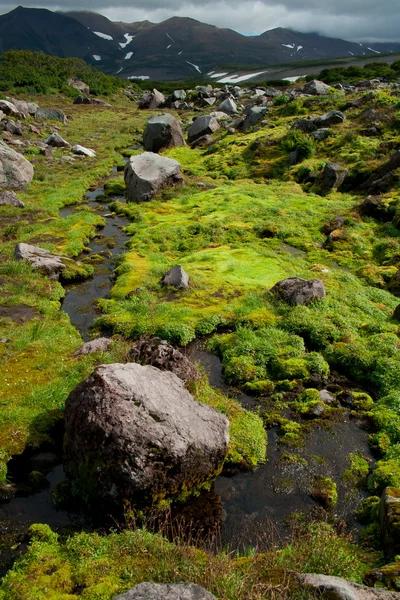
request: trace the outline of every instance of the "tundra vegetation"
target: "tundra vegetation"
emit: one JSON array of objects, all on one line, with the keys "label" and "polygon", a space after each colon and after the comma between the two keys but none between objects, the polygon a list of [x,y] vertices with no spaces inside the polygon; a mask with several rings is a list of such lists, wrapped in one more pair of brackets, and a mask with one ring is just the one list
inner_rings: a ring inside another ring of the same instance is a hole
[{"label": "tundra vegetation", "polygon": [[[222,550],[216,543],[200,548],[176,534],[171,542],[151,528],[139,514],[140,528],[129,522],[123,531],[57,534],[43,523],[30,527],[28,550],[6,574],[0,587],[0,599],[108,600],[142,581],[169,582],[193,581],[209,589],[219,599],[308,598],[312,595],[290,583],[289,571],[336,575],[361,583],[367,571],[385,564],[379,538],[378,501],[386,487],[400,488],[400,358],[399,327],[400,203],[397,167],[382,175],[379,170],[399,148],[400,104],[397,87],[388,85],[346,92],[333,88],[323,96],[294,95],[295,85],[270,100],[265,118],[245,134],[229,126],[218,129],[207,147],[180,146],[160,153],[181,163],[184,184],[160,192],[147,203],[125,203],[122,168],[128,157],[140,154],[146,120],[153,112],[138,110],[136,87],[117,91],[116,82],[75,62],[35,55],[29,78],[24,74],[31,57],[25,52],[17,72],[13,52],[0,58],[0,89],[44,107],[58,107],[71,117],[66,124],[27,117],[20,139],[30,142],[18,148],[35,166],[34,180],[18,195],[25,207],[0,206],[0,404],[0,481],[5,498],[11,488],[6,466],[10,458],[52,442],[69,393],[100,364],[126,362],[134,339],[157,336],[182,349],[198,338],[221,359],[223,376],[229,387],[255,397],[256,411],[244,410],[235,397],[211,386],[205,374],[187,386],[194,397],[224,413],[230,419],[230,441],[225,468],[255,468],[266,459],[266,428],[277,427],[284,463],[300,466],[310,458],[300,453],[310,429],[349,419],[367,428],[375,464],[356,453],[349,454],[341,482],[326,476],[322,464],[310,493],[324,509],[322,517],[310,525],[298,516],[291,540],[268,552]],[[117,258],[110,298],[100,300],[92,337],[105,331],[113,336],[113,345],[103,352],[83,356],[75,354],[83,340],[62,309],[65,281],[54,281],[13,256],[16,243],[29,243],[81,262],[66,271],[68,280],[90,276],[94,268],[85,257],[91,240],[100,234],[105,219],[85,204],[85,192],[107,177],[104,199],[113,213],[127,217],[127,251]],[[367,498],[356,513],[365,528],[357,540],[337,526],[334,511],[340,483],[350,489],[362,488]],[[270,289],[287,277],[322,280],[326,295],[300,305],[290,304]],[[52,133],[54,125],[71,145],[80,144],[94,149],[97,156],[71,159],[69,149],[55,148],[51,156],[41,155],[38,141]],[[74,104],[75,92],[65,82],[71,76],[79,77],[106,97],[110,106]],[[300,122],[334,111],[345,111],[346,119],[328,126],[329,132],[322,140]],[[159,285],[164,274],[177,263],[190,275],[190,286],[182,290]],[[348,174],[340,186],[325,186],[333,162]],[[185,133],[198,112],[166,110],[181,120]],[[70,205],[77,209],[61,218],[59,210]],[[119,170],[109,179],[113,166]],[[389,576],[385,583],[395,587]]]}]

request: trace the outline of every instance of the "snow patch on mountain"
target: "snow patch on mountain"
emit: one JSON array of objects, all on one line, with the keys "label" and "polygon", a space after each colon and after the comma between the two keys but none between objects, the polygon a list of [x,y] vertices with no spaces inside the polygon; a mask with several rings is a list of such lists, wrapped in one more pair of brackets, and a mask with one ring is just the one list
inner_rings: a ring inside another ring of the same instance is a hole
[{"label": "snow patch on mountain", "polygon": [[99,55],[93,55],[93,58],[97,61],[101,61],[101,56]]},{"label": "snow patch on mountain", "polygon": [[138,76],[130,76],[126,79],[131,80],[149,80],[150,78],[149,76],[145,75],[142,75]]},{"label": "snow patch on mountain", "polygon": [[382,54],[381,53],[380,51],[377,51],[369,47],[367,47],[367,49],[374,53],[378,54]]},{"label": "snow patch on mountain", "polygon": [[124,60],[128,60],[131,59],[134,53],[132,52],[128,52],[130,53],[127,53]]},{"label": "snow patch on mountain", "polygon": [[292,49],[296,48],[295,47],[295,45],[293,44],[282,44],[282,46]]},{"label": "snow patch on mountain", "polygon": [[199,67],[199,66],[196,65],[188,61],[185,61],[192,66],[200,73],[202,73],[202,72]]},{"label": "snow patch on mountain", "polygon": [[105,34],[101,32],[93,31],[94,34],[97,35],[97,36],[109,41],[113,41],[113,37],[107,34]]},{"label": "snow patch on mountain", "polygon": [[135,36],[128,33],[127,32],[124,36],[126,40],[126,42],[119,43],[119,44],[122,49],[126,48],[126,46],[128,46],[134,38]]},{"label": "snow patch on mountain", "polygon": [[233,83],[239,83],[253,78],[256,76],[261,75],[267,72],[268,71],[263,71],[261,72],[257,72],[249,74],[241,75],[231,75],[222,79],[218,79],[218,83],[222,83],[226,84]]}]

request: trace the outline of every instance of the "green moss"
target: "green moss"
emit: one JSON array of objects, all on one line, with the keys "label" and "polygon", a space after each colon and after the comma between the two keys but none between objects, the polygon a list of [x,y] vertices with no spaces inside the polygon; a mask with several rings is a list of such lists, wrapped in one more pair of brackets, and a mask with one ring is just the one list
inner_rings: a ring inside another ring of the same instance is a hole
[{"label": "green moss", "polygon": [[327,477],[319,476],[316,481],[312,492],[312,496],[325,508],[329,510],[333,509],[336,504],[338,499],[337,488],[336,483],[331,479]]},{"label": "green moss", "polygon": [[73,600],[83,597],[88,600],[109,600],[144,581],[177,583],[188,581],[201,585],[222,600],[240,600],[243,596],[243,586],[246,585],[246,595],[251,600],[259,598],[260,586],[269,588],[272,581],[275,588],[281,585],[289,586],[290,597],[294,600],[301,600],[305,596],[288,577],[288,571],[324,573],[344,577],[361,582],[363,572],[372,566],[371,558],[357,549],[354,544],[336,534],[334,528],[324,522],[301,528],[295,539],[280,551],[252,556],[237,557],[231,552],[208,553],[184,543],[171,543],[161,536],[142,529],[128,530],[103,536],[96,533],[76,533],[63,541],[45,525],[35,525],[30,528],[31,540],[26,552],[3,579],[0,585],[0,599],[5,600]]},{"label": "green moss", "polygon": [[266,432],[263,425],[262,419],[254,413],[243,409],[237,401],[224,395],[218,390],[210,386],[205,378],[201,379],[189,385],[189,390],[198,401],[206,403],[227,416],[230,422],[230,442],[226,462],[228,466],[233,466],[252,469],[264,462],[266,458],[267,438]]},{"label": "green moss", "polygon": [[348,469],[343,472],[343,481],[354,486],[365,486],[367,478],[370,470],[370,466],[367,460],[364,459],[360,454],[356,453],[351,453],[347,458],[349,465]]},{"label": "green moss", "polygon": [[359,522],[363,524],[369,524],[378,522],[379,518],[379,513],[380,497],[376,496],[372,496],[361,502],[361,503],[357,510],[356,515]]},{"label": "green moss", "polygon": [[376,463],[375,468],[369,480],[368,487],[372,493],[382,493],[385,488],[389,486],[400,487],[400,460],[396,458],[385,460],[380,460]]},{"label": "green moss", "polygon": [[126,186],[123,180],[117,179],[113,180],[110,180],[105,182],[104,187],[104,189],[106,196],[110,197],[115,196],[122,196],[124,195],[126,190]]},{"label": "green moss", "polygon": [[257,395],[261,395],[261,396],[270,394],[274,391],[275,387],[273,383],[269,380],[259,380],[252,382],[247,382],[245,386],[246,391],[252,394]]}]

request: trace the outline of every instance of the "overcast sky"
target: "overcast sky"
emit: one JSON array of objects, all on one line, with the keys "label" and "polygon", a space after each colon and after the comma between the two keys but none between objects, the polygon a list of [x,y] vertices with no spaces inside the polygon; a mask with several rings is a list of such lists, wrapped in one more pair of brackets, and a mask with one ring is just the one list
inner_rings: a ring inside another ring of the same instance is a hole
[{"label": "overcast sky", "polygon": [[[51,10],[91,10],[103,14],[112,20],[121,20],[127,22],[141,21],[147,19],[154,22],[159,22],[173,16],[188,16],[221,27],[228,27],[245,34],[257,34],[275,27],[286,27],[305,32],[316,31],[321,34],[356,41],[400,41],[400,0],[239,0],[114,0],[115,5],[111,6],[108,0],[24,0],[23,6],[47,8]],[[0,13],[5,13],[16,7],[17,3],[5,0],[0,0]]]}]

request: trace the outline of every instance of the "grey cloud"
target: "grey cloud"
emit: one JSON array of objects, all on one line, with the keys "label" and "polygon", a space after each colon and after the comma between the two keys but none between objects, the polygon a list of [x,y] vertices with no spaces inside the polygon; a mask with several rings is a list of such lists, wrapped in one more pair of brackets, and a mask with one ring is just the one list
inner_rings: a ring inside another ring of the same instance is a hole
[{"label": "grey cloud", "polygon": [[[195,0],[116,0],[116,4],[110,8],[109,0],[64,0],[62,6],[53,0],[24,0],[24,6],[39,6],[53,10],[91,10],[99,12],[112,19],[128,22],[149,19],[155,23],[173,16],[188,16],[221,27],[228,27],[247,34],[256,34],[275,27],[285,27],[307,32],[315,31],[324,35],[358,41],[400,41],[400,3],[396,0],[385,0],[384,6],[375,0],[242,0],[239,4],[238,0],[206,0],[200,3]],[[0,5],[0,12],[7,12],[16,6],[15,2],[3,1]]]}]

